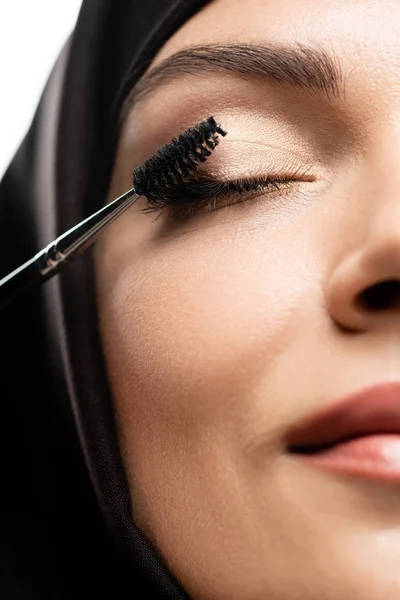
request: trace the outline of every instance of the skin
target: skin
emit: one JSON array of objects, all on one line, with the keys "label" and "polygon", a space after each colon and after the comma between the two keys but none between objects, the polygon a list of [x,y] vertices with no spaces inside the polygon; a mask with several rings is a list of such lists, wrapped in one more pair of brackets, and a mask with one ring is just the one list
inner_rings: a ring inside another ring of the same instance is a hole
[{"label": "skin", "polygon": [[296,423],[322,406],[369,385],[400,379],[400,307],[394,300],[376,311],[358,300],[360,292],[387,280],[400,280],[400,4],[393,0],[285,0],[216,0],[186,23],[164,46],[152,65],[188,45],[219,42],[302,42],[334,50],[340,62],[345,84],[345,97],[329,101],[255,79],[249,82],[231,75],[196,76],[168,84],[143,99],[129,113],[121,130],[108,201],[130,189],[132,170],[175,135],[212,114],[230,132],[209,160],[208,169],[221,178],[285,171],[288,163],[300,168],[306,164],[313,181],[299,182],[294,189],[201,213],[184,221],[172,223],[167,210],[159,215],[142,213],[144,198],[117,220],[97,243],[96,260],[101,335],[115,407],[122,454],[133,499],[133,516],[180,583],[194,600],[385,600],[400,597],[400,488],[396,485],[324,472],[304,464],[285,447],[285,436]]}]

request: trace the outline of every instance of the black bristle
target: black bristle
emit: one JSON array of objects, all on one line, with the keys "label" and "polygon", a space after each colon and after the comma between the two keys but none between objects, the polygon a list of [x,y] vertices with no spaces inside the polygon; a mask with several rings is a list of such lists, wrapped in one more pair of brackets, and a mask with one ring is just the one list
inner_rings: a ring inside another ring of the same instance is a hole
[{"label": "black bristle", "polygon": [[157,200],[159,196],[182,185],[187,178],[201,163],[206,161],[219,142],[218,134],[224,136],[228,133],[219,126],[213,117],[210,117],[196,126],[188,129],[170,142],[165,145],[133,172],[133,184],[136,192],[140,195],[145,195],[149,203]]}]

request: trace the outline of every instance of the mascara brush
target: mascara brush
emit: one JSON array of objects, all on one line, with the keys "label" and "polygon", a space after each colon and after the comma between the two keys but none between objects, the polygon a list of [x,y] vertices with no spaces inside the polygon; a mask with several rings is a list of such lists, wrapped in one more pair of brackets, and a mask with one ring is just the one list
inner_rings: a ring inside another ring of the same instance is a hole
[{"label": "mascara brush", "polygon": [[142,195],[146,196],[149,204],[166,191],[170,192],[182,186],[187,178],[201,163],[205,162],[219,142],[218,134],[225,136],[226,132],[216,122],[212,116],[208,119],[185,131],[165,145],[133,172],[133,188],[72,228],[52,242],[28,261],[0,280],[0,310],[7,306],[10,302],[35,285],[45,282],[58,272],[63,265],[82,253],[91,246],[101,232],[136,201]]}]

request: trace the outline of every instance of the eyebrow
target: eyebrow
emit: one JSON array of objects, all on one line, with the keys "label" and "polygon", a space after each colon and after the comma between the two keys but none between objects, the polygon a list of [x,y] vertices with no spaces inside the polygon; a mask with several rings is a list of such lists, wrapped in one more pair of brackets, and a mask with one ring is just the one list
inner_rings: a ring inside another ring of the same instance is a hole
[{"label": "eyebrow", "polygon": [[255,77],[304,90],[310,93],[317,93],[330,99],[340,97],[343,78],[338,58],[332,53],[328,53],[324,48],[297,43],[290,45],[272,43],[262,44],[235,44],[213,44],[188,47],[170,56],[145,74],[133,88],[125,101],[122,112],[124,117],[132,105],[162,85],[188,75],[197,75],[203,73],[216,73],[227,72],[246,78]]}]

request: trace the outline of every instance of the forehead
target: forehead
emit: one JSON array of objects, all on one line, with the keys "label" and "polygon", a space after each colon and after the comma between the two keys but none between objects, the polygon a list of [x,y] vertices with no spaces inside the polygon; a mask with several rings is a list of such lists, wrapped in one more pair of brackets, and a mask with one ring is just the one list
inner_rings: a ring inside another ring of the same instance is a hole
[{"label": "forehead", "polygon": [[386,71],[382,76],[394,76],[397,82],[400,63],[400,2],[396,0],[214,0],[186,23],[168,40],[155,59],[152,66],[157,64],[167,57],[182,49],[193,45],[226,42],[260,43],[265,40],[281,43],[301,42],[307,44],[318,44],[328,50],[332,49],[341,61],[345,74],[355,71],[374,71],[378,82],[380,73],[384,67]]},{"label": "forehead", "polygon": [[[255,111],[262,112],[262,117],[272,120],[280,110],[293,114],[297,110],[298,120],[307,124],[313,109],[313,127],[323,129],[322,117],[340,123],[341,131],[350,132],[352,140],[378,148],[383,140],[398,138],[400,131],[400,0],[214,0],[180,28],[164,45],[148,69],[150,73],[186,48],[219,44],[278,45],[288,47],[302,44],[310,48],[319,48],[335,58],[342,74],[343,92],[340,101],[329,107],[311,103],[308,95],[291,93],[283,86],[273,88],[277,95],[272,94],[271,79],[265,81],[261,78],[249,80],[239,76],[228,81],[223,73],[191,72],[186,78],[174,77],[141,101],[128,105],[121,140],[121,147],[131,148],[133,139],[147,139],[137,160],[143,160],[152,154],[156,149],[181,131],[210,115],[224,116],[223,124],[232,129],[250,113],[253,123]],[[228,108],[232,114],[232,119],[226,117]]]}]

